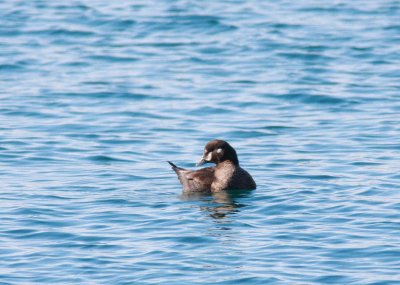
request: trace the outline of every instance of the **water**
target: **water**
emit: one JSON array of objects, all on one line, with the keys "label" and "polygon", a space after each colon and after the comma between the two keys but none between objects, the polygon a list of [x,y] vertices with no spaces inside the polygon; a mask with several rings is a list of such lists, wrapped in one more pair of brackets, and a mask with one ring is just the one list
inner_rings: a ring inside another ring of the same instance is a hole
[{"label": "water", "polygon": [[[400,284],[400,115],[400,24],[400,5],[398,1],[233,1],[35,1],[1,1],[0,6],[0,232],[0,284]],[[215,138],[226,139],[237,149],[241,163],[255,178],[259,188],[253,192],[194,197],[183,196],[176,176],[165,161],[170,160],[183,167],[194,167],[206,142]]]}]

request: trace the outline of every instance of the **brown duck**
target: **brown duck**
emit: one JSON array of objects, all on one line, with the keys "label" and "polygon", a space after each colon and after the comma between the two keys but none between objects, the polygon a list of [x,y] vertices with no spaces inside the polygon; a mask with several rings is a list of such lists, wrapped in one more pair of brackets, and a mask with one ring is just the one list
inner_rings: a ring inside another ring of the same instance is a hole
[{"label": "brown duck", "polygon": [[176,173],[183,187],[183,192],[216,192],[226,190],[251,190],[256,188],[256,184],[251,175],[239,166],[239,161],[235,150],[230,144],[222,140],[211,140],[205,147],[203,157],[197,165],[198,166],[211,162],[216,164],[216,166],[203,168],[198,170],[189,170],[175,166],[176,165],[169,161],[168,162]]}]

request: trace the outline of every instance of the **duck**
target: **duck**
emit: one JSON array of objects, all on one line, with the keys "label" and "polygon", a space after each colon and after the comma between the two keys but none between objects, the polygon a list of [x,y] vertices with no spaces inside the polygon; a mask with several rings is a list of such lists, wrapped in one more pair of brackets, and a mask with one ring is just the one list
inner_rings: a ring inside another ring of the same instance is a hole
[{"label": "duck", "polygon": [[215,166],[202,168],[197,170],[191,170],[179,167],[170,161],[167,161],[175,172],[183,187],[183,192],[203,192],[214,193],[229,190],[252,190],[256,189],[256,184],[253,178],[247,171],[240,167],[238,157],[236,151],[227,141],[216,139],[208,142],[205,147],[202,158],[195,166],[200,166],[209,163],[215,163]]}]

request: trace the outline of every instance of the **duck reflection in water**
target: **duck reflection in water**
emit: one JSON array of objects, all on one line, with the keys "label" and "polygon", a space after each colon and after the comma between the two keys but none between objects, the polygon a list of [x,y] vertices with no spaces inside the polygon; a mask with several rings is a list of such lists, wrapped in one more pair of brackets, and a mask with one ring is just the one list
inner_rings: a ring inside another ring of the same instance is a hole
[{"label": "duck reflection in water", "polygon": [[240,199],[248,197],[253,190],[243,191],[231,190],[229,191],[220,191],[212,194],[208,193],[196,192],[184,192],[181,196],[181,200],[194,201],[203,201],[211,204],[208,206],[200,206],[200,209],[205,212],[209,213],[209,216],[215,219],[223,219],[231,215],[239,212],[241,207],[242,208],[247,205],[236,201]]}]

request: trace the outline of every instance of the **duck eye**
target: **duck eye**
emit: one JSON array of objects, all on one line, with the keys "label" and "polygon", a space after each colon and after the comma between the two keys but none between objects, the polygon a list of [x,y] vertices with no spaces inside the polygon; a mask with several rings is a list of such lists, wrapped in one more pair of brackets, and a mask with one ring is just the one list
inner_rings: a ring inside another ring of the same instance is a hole
[{"label": "duck eye", "polygon": [[221,147],[220,149],[219,147],[217,150],[217,153],[221,153],[222,151]]}]

